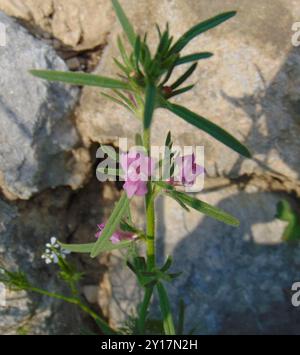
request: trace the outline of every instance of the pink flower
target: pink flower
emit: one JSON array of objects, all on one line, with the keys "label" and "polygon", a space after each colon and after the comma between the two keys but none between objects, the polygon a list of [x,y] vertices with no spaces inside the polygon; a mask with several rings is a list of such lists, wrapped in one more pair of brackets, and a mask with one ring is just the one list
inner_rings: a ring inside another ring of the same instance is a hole
[{"label": "pink flower", "polygon": [[145,155],[143,152],[131,152],[127,154],[122,154],[120,158],[120,163],[122,168],[125,173],[123,177],[126,181],[123,187],[127,194],[128,198],[132,198],[134,195],[139,196],[144,196],[148,193],[147,183],[149,179],[153,174],[155,169],[155,164],[154,160]]},{"label": "pink flower", "polygon": [[[125,240],[131,241],[131,240],[133,241],[136,237],[133,233],[117,231],[111,236],[110,240],[112,243],[113,244],[117,244],[123,241],[127,241]],[[100,238],[105,227],[105,224],[103,223],[99,225],[97,225],[97,226],[99,230],[98,231],[95,235],[96,239]]]},{"label": "pink flower", "polygon": [[204,167],[200,166],[201,165],[196,164],[195,158],[195,154],[194,154],[186,156],[180,157],[179,156],[176,160],[177,165],[179,170],[172,182],[179,182],[185,186],[189,186],[190,187],[194,185],[198,176],[202,175],[205,171]]}]

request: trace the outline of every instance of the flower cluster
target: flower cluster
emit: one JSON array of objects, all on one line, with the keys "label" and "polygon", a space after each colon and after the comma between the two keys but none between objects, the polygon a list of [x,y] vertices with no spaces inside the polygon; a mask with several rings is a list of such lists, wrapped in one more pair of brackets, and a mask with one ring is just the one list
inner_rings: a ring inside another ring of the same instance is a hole
[{"label": "flower cluster", "polygon": [[[154,175],[155,169],[155,160],[141,152],[132,152],[125,154],[121,154],[120,163],[124,172],[123,176],[125,183],[123,187],[127,194],[128,198],[132,198],[134,196],[144,196],[148,193],[148,188],[147,184],[150,178]],[[170,178],[168,182],[173,185],[181,185],[187,187],[192,187],[195,183],[198,176],[202,175],[205,171],[204,167],[197,164],[195,154],[178,157],[175,160],[176,173]]]},{"label": "flower cluster", "polygon": [[[123,241],[132,241],[137,237],[133,233],[120,231],[116,231],[109,240],[113,243],[111,244],[117,244]],[[98,240],[100,238],[105,227],[105,224],[103,223],[99,225],[98,226],[98,231],[95,236]]]},{"label": "flower cluster", "polygon": [[46,264],[50,264],[52,263],[56,264],[59,262],[59,258],[61,258],[65,259],[67,255],[69,255],[71,252],[67,250],[62,248],[57,241],[57,237],[51,237],[50,241],[51,242],[46,244],[46,248],[45,252],[42,256],[42,259],[44,259]]}]

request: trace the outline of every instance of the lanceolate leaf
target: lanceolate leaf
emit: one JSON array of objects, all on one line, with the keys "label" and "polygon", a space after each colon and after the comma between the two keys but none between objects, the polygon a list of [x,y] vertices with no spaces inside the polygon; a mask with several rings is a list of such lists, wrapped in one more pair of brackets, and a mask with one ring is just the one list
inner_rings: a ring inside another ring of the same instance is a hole
[{"label": "lanceolate leaf", "polygon": [[171,98],[185,93],[193,89],[195,85],[189,85],[191,86],[184,87],[180,89],[173,91],[169,96],[168,94],[168,98]]},{"label": "lanceolate leaf", "polygon": [[184,64],[191,62],[195,62],[203,59],[207,59],[213,56],[213,53],[208,52],[205,52],[201,53],[197,53],[185,56],[178,59],[175,64],[176,66]]},{"label": "lanceolate leaf", "polygon": [[123,216],[126,212],[128,208],[129,204],[129,199],[128,199],[126,194],[124,192],[121,198],[115,207],[115,208],[110,217],[104,229],[101,234],[101,236],[95,244],[92,250],[91,255],[92,258],[96,257],[103,250],[110,238],[116,230]]},{"label": "lanceolate leaf", "polygon": [[238,153],[248,158],[251,158],[251,154],[247,147],[245,146],[230,134],[223,129],[212,122],[193,112],[184,107],[168,102],[164,102],[162,107],[164,107],[178,116],[182,118],[189,123],[202,130],[209,134],[218,140]]},{"label": "lanceolate leaf", "polygon": [[149,83],[146,88],[146,100],[145,104],[144,121],[144,128],[147,129],[151,126],[151,124],[155,108],[156,100],[156,90],[157,92],[155,85]]},{"label": "lanceolate leaf", "polygon": [[115,79],[84,73],[64,72],[60,71],[42,70],[31,70],[30,73],[35,76],[49,81],[55,81],[62,82],[74,85],[83,86],[94,86],[98,87],[116,89],[131,90],[130,86],[126,83]]},{"label": "lanceolate leaf", "polygon": [[92,250],[95,244],[96,243],[82,244],[66,244],[60,243],[60,246],[64,249],[68,250],[75,253],[91,253]]},{"label": "lanceolate leaf", "polygon": [[173,84],[172,83],[171,87],[173,90],[175,89],[185,82],[194,72],[197,67],[197,63],[195,63]]},{"label": "lanceolate leaf", "polygon": [[234,217],[227,213],[215,207],[208,204],[189,195],[181,192],[175,191],[169,191],[167,194],[178,202],[178,200],[182,202],[184,204],[206,215],[224,223],[234,226],[239,226],[240,222]]},{"label": "lanceolate leaf", "polygon": [[236,11],[230,11],[232,12],[227,12],[219,15],[203,22],[195,26],[185,33],[174,45],[171,50],[171,53],[177,53],[181,51],[190,41],[202,33],[207,31],[217,26],[231,18],[236,15]]},{"label": "lanceolate leaf", "polygon": [[[63,248],[72,252],[77,253],[91,253],[95,245],[95,243],[91,243],[89,244],[60,244],[62,248]],[[117,244],[114,244],[109,241],[105,243],[105,244],[101,249],[100,253],[108,252],[125,248],[129,246],[133,242],[131,241],[127,241],[121,242]]]},{"label": "lanceolate leaf", "polygon": [[127,37],[129,41],[133,47],[135,46],[136,36],[134,29],[126,15],[118,0],[112,0],[112,3],[117,16]]}]

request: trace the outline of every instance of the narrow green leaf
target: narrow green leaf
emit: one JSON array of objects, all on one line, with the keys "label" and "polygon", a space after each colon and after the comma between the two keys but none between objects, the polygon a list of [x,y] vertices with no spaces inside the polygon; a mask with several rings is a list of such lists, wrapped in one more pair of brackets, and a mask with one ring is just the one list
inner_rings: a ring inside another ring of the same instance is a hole
[{"label": "narrow green leaf", "polygon": [[198,128],[209,134],[215,138],[238,153],[248,158],[251,158],[251,154],[247,147],[245,146],[230,134],[223,129],[212,122],[193,112],[184,107],[169,102],[165,102],[162,107],[164,107],[178,116],[182,118],[189,123]]},{"label": "narrow green leaf", "polygon": [[121,63],[120,62],[120,61],[115,58],[113,58],[113,60],[116,65],[121,71],[122,72],[123,72],[128,78],[130,74],[130,70],[127,68]]},{"label": "narrow green leaf", "polygon": [[203,59],[207,59],[213,56],[213,53],[208,52],[204,52],[202,53],[197,53],[185,56],[178,59],[175,64],[176,66],[184,64],[191,62],[193,62],[198,61]]},{"label": "narrow green leaf", "polygon": [[180,199],[174,195],[172,195],[172,198],[183,208],[186,212],[190,212],[190,210],[181,199]]},{"label": "narrow green leaf", "polygon": [[173,258],[170,256],[168,256],[166,261],[162,268],[159,270],[164,273],[165,272],[169,270],[173,262]]},{"label": "narrow green leaf", "polygon": [[136,39],[136,35],[134,29],[120,4],[118,0],[112,0],[112,2],[115,12],[124,31],[131,45],[134,47]]},{"label": "narrow green leaf", "polygon": [[240,222],[236,218],[220,209],[210,205],[202,201],[192,197],[186,193],[175,191],[169,191],[167,195],[177,200],[179,200],[186,205],[206,215],[229,225],[236,226],[236,227],[240,225]]},{"label": "narrow green leaf", "polygon": [[169,33],[167,29],[163,34],[158,47],[157,52],[157,56],[164,56],[164,55],[168,49],[169,39]]},{"label": "narrow green leaf", "polygon": [[124,220],[123,219],[120,223],[120,227],[122,231],[127,232],[133,233],[138,235],[144,232],[142,232],[142,231],[137,228],[133,225],[129,223]]},{"label": "narrow green leaf", "polygon": [[232,12],[227,12],[216,16],[210,19],[200,23],[193,27],[182,36],[174,45],[171,50],[171,53],[177,53],[181,51],[189,42],[202,33],[203,33],[215,27],[228,20],[237,14],[236,13],[235,11],[230,11]]},{"label": "narrow green leaf", "polygon": [[83,86],[93,86],[105,88],[120,89],[127,90],[131,90],[129,84],[118,80],[91,74],[84,73],[64,72],[60,71],[42,70],[31,70],[30,73],[35,76],[42,79],[50,81],[58,82],[62,82],[74,85]]},{"label": "narrow green leaf", "polygon": [[165,143],[165,147],[168,147],[169,148],[172,142],[172,135],[170,130],[167,135]]},{"label": "narrow green leaf", "polygon": [[166,335],[174,335],[176,334],[173,322],[173,318],[172,315],[168,297],[165,289],[162,283],[158,282],[157,285],[157,289],[159,297],[160,306],[163,317],[163,322],[164,330]]},{"label": "narrow green leaf", "polygon": [[160,87],[164,86],[169,80],[171,77],[175,68],[175,63],[168,71],[163,81],[161,82]]},{"label": "narrow green leaf", "polygon": [[105,94],[107,93],[101,93],[101,95],[113,102],[119,105],[132,112],[132,108],[130,107],[125,103],[111,95]]},{"label": "narrow green leaf", "polygon": [[174,91],[169,95],[166,97],[170,99],[171,98],[185,93],[193,89],[195,85],[189,85],[191,86],[184,87],[180,89]]},{"label": "narrow green leaf", "polygon": [[[83,254],[87,253],[91,253],[95,245],[95,243],[83,244],[64,244],[62,243],[60,244],[62,248],[70,251],[76,253],[81,253]],[[131,245],[133,241],[123,241],[117,244],[113,244],[109,241],[105,243],[105,244],[101,250],[101,253],[108,252],[125,248]]]},{"label": "narrow green leaf", "polygon": [[136,40],[134,51],[135,55],[135,59],[136,67],[137,71],[139,71],[139,64],[141,52],[141,40],[139,35]]},{"label": "narrow green leaf", "polygon": [[94,258],[107,246],[107,242],[115,231],[121,220],[123,216],[127,210],[129,205],[129,199],[128,199],[126,194],[124,192],[123,194],[116,206],[109,219],[103,231],[102,230],[101,238],[98,239],[93,248],[91,253],[91,257]]},{"label": "narrow green leaf", "polygon": [[171,86],[172,90],[176,89],[178,87],[182,84],[193,74],[196,69],[198,64],[196,63],[195,63],[173,84]]},{"label": "narrow green leaf", "polygon": [[175,190],[174,186],[171,185],[165,182],[161,181],[154,181],[153,183],[158,186],[162,189],[169,191],[173,191]]},{"label": "narrow green leaf", "polygon": [[158,24],[155,24],[156,30],[157,30],[159,39],[161,40],[162,36],[162,34],[160,28]]},{"label": "narrow green leaf", "polygon": [[120,36],[118,36],[117,41],[118,47],[124,63],[127,67],[130,67],[131,63],[125,48],[121,39]]},{"label": "narrow green leaf", "polygon": [[93,248],[95,243],[83,244],[68,244],[60,243],[60,245],[62,248],[75,253],[89,253],[91,252]]},{"label": "narrow green leaf", "polygon": [[114,93],[118,96],[133,110],[135,109],[135,106],[132,100],[129,99],[129,97],[127,97],[121,92],[117,90],[113,90]]},{"label": "narrow green leaf", "polygon": [[153,116],[155,108],[156,102],[156,96],[157,90],[154,84],[150,83],[148,83],[146,89],[146,99],[145,103],[144,122],[144,128],[148,130],[151,125]]}]

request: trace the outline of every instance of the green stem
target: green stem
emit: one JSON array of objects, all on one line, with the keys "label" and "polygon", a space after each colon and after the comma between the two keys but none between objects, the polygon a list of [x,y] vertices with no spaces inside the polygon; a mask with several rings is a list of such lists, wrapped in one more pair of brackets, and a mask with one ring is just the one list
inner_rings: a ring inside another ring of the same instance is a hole
[{"label": "green stem", "polygon": [[[150,181],[148,184],[148,193],[146,196],[146,221],[147,225],[146,229],[147,241],[147,265],[148,271],[153,271],[156,267],[155,244],[155,200],[152,187],[152,183]],[[167,335],[176,335],[169,299],[166,291],[163,285],[159,282],[157,285],[158,294],[162,313],[165,333]],[[152,296],[153,288],[151,289],[146,289],[143,303],[141,307],[140,317],[139,322],[140,328],[143,332],[144,330],[147,311]],[[149,156],[151,152],[151,133],[150,129],[146,129],[148,130],[144,130],[143,135],[144,145],[146,149]]]},{"label": "green stem", "polygon": [[153,291],[153,287],[147,287],[145,290],[144,298],[140,308],[140,310],[138,322],[138,328],[139,334],[144,335],[145,329],[145,324],[148,312],[148,310],[152,296]]},{"label": "green stem", "polygon": [[106,335],[111,335],[116,334],[109,326],[97,313],[92,310],[86,305],[78,298],[71,297],[67,297],[62,295],[46,291],[47,290],[40,289],[35,287],[32,287],[28,288],[28,292],[29,291],[37,293],[51,298],[59,299],[71,304],[76,305],[81,308],[84,312],[90,315],[95,321]]},{"label": "green stem", "polygon": [[[152,271],[155,267],[156,262],[155,253],[155,209],[154,200],[152,197],[152,192],[151,190],[146,198],[146,215],[147,227],[146,231],[147,239],[147,265],[148,271]],[[152,189],[151,183],[149,183],[149,190]]]},{"label": "green stem", "polygon": [[[152,190],[152,184],[150,181],[148,184],[148,192],[145,199],[146,207],[146,219],[147,227],[146,225],[147,245],[147,267],[149,271],[153,270],[155,267],[155,202],[152,195],[153,191]],[[150,129],[145,129],[143,133],[144,146],[147,152],[150,157],[151,149],[151,133]]]}]

